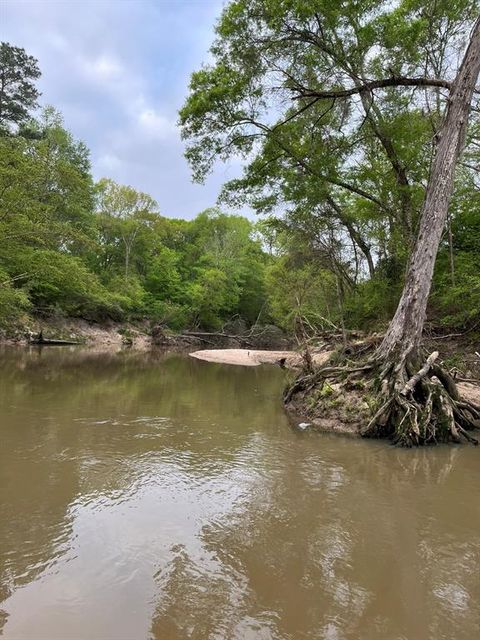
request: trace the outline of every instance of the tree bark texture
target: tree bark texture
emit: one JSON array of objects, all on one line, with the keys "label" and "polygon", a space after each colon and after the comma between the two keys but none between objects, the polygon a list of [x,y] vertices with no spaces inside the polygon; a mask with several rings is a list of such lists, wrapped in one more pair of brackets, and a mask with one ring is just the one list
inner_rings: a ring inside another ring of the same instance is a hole
[{"label": "tree bark texture", "polygon": [[420,220],[419,230],[414,249],[410,260],[403,291],[398,307],[379,350],[380,356],[387,357],[397,351],[402,359],[419,349],[425,320],[428,300],[436,257],[447,216],[453,185],[456,164],[464,146],[469,113],[476,82],[480,72],[480,17],[474,25],[469,44],[451,90],[445,116],[439,133],[440,138],[433,161]]}]

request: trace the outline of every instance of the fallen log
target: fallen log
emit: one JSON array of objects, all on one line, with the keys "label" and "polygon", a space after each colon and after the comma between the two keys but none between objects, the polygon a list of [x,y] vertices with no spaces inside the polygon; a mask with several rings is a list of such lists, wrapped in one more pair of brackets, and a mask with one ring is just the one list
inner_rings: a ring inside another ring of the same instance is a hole
[{"label": "fallen log", "polygon": [[72,340],[52,339],[44,338],[41,331],[36,337],[29,335],[29,344],[47,346],[77,345],[83,344],[81,342]]}]

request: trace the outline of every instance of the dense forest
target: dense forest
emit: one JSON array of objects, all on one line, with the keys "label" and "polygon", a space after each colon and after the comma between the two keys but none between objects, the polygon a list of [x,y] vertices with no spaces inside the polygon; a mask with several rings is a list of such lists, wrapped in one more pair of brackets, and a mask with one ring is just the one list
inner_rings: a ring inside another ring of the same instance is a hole
[{"label": "dense forest", "polygon": [[[106,178],[93,181],[87,144],[74,138],[51,105],[39,110],[39,62],[22,49],[6,43],[1,44],[0,141],[0,325],[5,329],[23,324],[29,315],[78,317],[100,322],[148,319],[176,330],[187,327],[218,328],[229,318],[240,316],[249,324],[271,322],[291,332],[300,318],[313,330],[342,327],[384,329],[395,312],[417,228],[448,87],[475,16],[476,2],[457,0],[453,2],[401,2],[389,9],[383,2],[351,3],[339,13],[331,3],[280,3],[232,2],[223,13],[212,50],[215,62],[192,75],[191,92],[179,116],[194,179],[203,180],[215,159],[238,155],[245,159],[245,175],[226,184],[218,204],[228,212],[247,205],[259,215],[254,222],[214,207],[190,220],[169,219],[151,196]],[[429,325],[441,330],[472,329],[480,319],[480,243],[479,188],[480,122],[476,108],[471,113],[465,152],[457,167],[455,187],[436,263],[428,311]],[[359,82],[386,75],[388,82],[358,89]],[[396,87],[407,76],[418,79],[400,92]],[[347,95],[337,94],[347,79],[353,84]],[[420,78],[442,78],[436,83],[422,83]]]},{"label": "dense forest", "polygon": [[[246,202],[267,220],[281,253],[275,276],[286,294],[275,301],[276,307],[297,305],[301,314],[318,313],[338,324],[342,314],[348,327],[363,326],[389,320],[395,311],[418,224],[420,211],[445,104],[446,90],[478,9],[477,2],[458,0],[454,2],[347,3],[315,2],[232,2],[217,27],[217,39],[212,49],[216,63],[192,75],[191,94],[180,114],[194,176],[200,180],[210,171],[212,157],[243,156],[247,165],[243,177],[225,185],[222,200],[232,203]],[[476,322],[480,308],[480,276],[476,257],[480,248],[479,186],[480,124],[478,109],[471,113],[466,152],[457,169],[455,189],[436,265],[429,317],[436,325],[465,326]],[[363,86],[365,79],[383,78]],[[428,78],[441,78],[437,83],[428,83]]]},{"label": "dense forest", "polygon": [[3,43],[1,50],[1,74],[6,78],[0,98],[1,149],[0,154],[0,322],[4,328],[20,323],[26,314],[61,315],[84,318],[93,321],[150,319],[164,323],[174,329],[198,325],[212,329],[225,319],[238,314],[253,324],[265,303],[265,274],[271,262],[252,223],[240,216],[226,215],[215,209],[203,212],[190,221],[170,219],[160,215],[157,203],[148,195],[106,179],[93,182],[88,147],[74,138],[64,126],[61,116],[51,107],[46,107],[36,119],[31,116],[38,97],[33,81],[40,75],[37,62],[22,50]]},{"label": "dense forest", "polygon": [[[422,0],[339,2],[324,0],[232,0],[223,11],[211,50],[212,62],[193,74],[189,96],[179,115],[194,178],[201,181],[211,170],[213,161],[240,155],[246,164],[243,176],[226,184],[222,196],[228,202],[246,202],[266,216],[282,217],[274,226],[284,229],[289,247],[284,281],[297,276],[299,264],[307,268],[306,284],[326,293],[321,305],[314,301],[314,311],[325,311],[336,290],[341,326],[369,323],[370,329],[382,319],[391,319],[378,342],[348,347],[339,348],[326,366],[315,368],[308,349],[304,347],[304,369],[283,395],[287,406],[318,417],[360,421],[362,436],[388,437],[405,446],[464,439],[477,443],[467,432],[480,426],[480,406],[462,399],[450,373],[438,361],[439,351],[425,354],[423,335],[431,302],[430,319],[442,324],[476,327],[478,312],[478,193],[479,125],[480,21],[477,2],[466,0],[426,2]],[[304,319],[300,283],[296,283],[294,296],[299,318]]]}]

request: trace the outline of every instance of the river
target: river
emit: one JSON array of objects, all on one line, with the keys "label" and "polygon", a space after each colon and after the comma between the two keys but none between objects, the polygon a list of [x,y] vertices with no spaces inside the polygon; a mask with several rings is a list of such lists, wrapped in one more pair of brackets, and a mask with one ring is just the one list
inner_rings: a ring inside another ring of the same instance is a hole
[{"label": "river", "polygon": [[80,349],[51,347],[41,350],[6,349],[0,352],[0,635],[7,640],[306,640],[471,640],[480,637],[480,451],[465,445],[406,451],[382,443],[293,430],[279,401],[286,373],[274,367],[245,368],[202,362],[177,354],[96,353]]}]

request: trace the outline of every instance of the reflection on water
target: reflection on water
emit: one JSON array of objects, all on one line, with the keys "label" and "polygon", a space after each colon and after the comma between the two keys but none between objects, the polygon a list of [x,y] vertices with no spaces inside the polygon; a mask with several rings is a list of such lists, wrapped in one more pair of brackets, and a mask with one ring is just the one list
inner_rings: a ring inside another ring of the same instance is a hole
[{"label": "reflection on water", "polygon": [[121,353],[103,354],[65,349],[7,350],[0,353],[0,631],[7,640],[277,639],[472,640],[480,633],[480,507],[476,492],[480,482],[480,452],[472,448],[445,447],[419,451],[402,451],[379,444],[291,430],[279,401],[284,372],[273,368],[240,368],[206,363],[178,355]]}]

